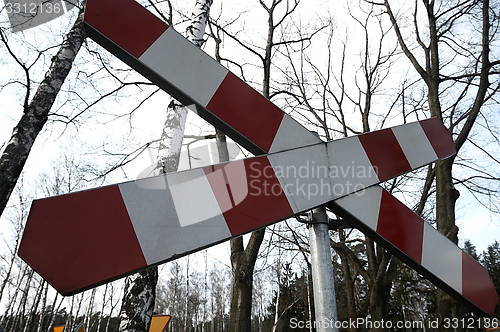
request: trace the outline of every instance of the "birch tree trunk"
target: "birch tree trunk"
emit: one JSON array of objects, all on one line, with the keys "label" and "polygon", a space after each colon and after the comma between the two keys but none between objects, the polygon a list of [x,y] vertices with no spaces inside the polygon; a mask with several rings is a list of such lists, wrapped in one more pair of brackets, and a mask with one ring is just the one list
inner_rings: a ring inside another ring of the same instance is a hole
[{"label": "birch tree trunk", "polygon": [[202,319],[201,332],[205,332],[206,311],[207,303],[207,296],[208,284],[207,280],[208,270],[208,261],[207,252],[205,249],[204,254],[205,269],[204,274],[204,287],[203,304]]},{"label": "birch tree trunk", "polygon": [[45,318],[46,308],[47,299],[48,289],[48,283],[44,281],[44,287],[42,305],[40,312],[37,328],[36,332],[42,332],[43,324]]},{"label": "birch tree trunk", "polygon": [[86,314],[84,318],[84,326],[86,331],[90,331],[91,325],[91,321],[94,303],[96,291],[96,288],[93,288],[91,292],[90,300],[88,305]]},{"label": "birch tree trunk", "polygon": [[[12,133],[11,137],[4,150],[0,158],[0,215],[2,214],[17,182],[36,138],[41,131],[48,119],[49,113],[64,82],[72,67],[74,61],[86,36],[83,25],[84,2],[81,7],[78,17],[70,31],[67,35],[56,55],[53,57],[51,65],[30,102],[28,102],[30,97],[29,82],[26,83],[27,89],[24,107],[22,116]],[[0,36],[3,42],[7,45],[6,38],[2,30]],[[21,64],[27,73],[28,68]]]},{"label": "birch tree trunk", "polygon": [[186,298],[184,310],[184,314],[183,323],[184,321],[183,331],[186,332],[188,331],[188,327],[189,309],[189,299],[190,287],[189,268],[189,256],[187,256],[186,271],[186,291],[185,298]]},{"label": "birch tree trunk", "polygon": [[[158,277],[158,269],[154,267],[130,276],[126,278],[126,283],[120,316],[120,322],[119,331],[139,332],[148,331],[154,307],[155,299],[155,294]],[[187,108],[172,100],[168,107],[166,120],[164,125],[159,148],[155,175],[176,171],[178,166],[183,136],[187,115]],[[212,0],[197,0],[194,9],[190,26],[186,30],[187,38],[197,46],[201,47]]]},{"label": "birch tree trunk", "polygon": [[[276,295],[275,307],[274,318],[274,323],[272,327],[272,331],[270,332],[276,332],[279,328],[280,312],[279,313],[280,305],[280,299],[282,291],[281,278],[281,238],[278,238],[278,256],[276,264],[276,279],[278,287]],[[277,225],[278,229],[281,226]]]}]

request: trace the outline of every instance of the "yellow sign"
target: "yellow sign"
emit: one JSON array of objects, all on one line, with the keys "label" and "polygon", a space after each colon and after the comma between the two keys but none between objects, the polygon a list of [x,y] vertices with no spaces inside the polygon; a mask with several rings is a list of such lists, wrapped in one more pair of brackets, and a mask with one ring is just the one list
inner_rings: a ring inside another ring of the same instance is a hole
[{"label": "yellow sign", "polygon": [[[75,332],[85,332],[83,324],[83,322],[81,322],[75,330]],[[54,332],[63,332],[63,331],[65,328],[65,326],[57,326],[55,327],[54,328]]]},{"label": "yellow sign", "polygon": [[156,315],[152,317],[152,318],[150,327],[149,332],[163,332],[171,318],[171,316],[169,315]]},{"label": "yellow sign", "polygon": [[[150,327],[149,332],[163,332],[171,318],[171,316],[169,315],[156,315],[152,317],[152,318]],[[74,332],[85,332],[83,325],[83,321],[77,328]],[[63,332],[65,326],[56,326],[58,327],[54,327],[54,332]]]}]

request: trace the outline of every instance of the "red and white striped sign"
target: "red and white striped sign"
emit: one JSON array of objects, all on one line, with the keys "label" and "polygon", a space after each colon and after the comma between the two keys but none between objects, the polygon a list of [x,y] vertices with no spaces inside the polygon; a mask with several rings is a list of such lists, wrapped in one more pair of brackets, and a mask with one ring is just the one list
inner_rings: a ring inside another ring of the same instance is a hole
[{"label": "red and white striped sign", "polygon": [[[307,146],[224,164],[163,175],[96,189],[34,201],[18,254],[62,294],[71,294],[146,267],[158,264],[256,229],[353,193],[452,154],[448,144],[440,145],[444,141],[452,139],[450,135],[434,137],[425,133],[431,129],[433,133],[445,129],[437,119],[432,119],[335,141]],[[417,148],[411,146],[411,162],[406,146],[407,142],[414,142]],[[376,152],[384,144],[384,159]],[[52,258],[48,263],[46,257]]]},{"label": "red and white striped sign", "polygon": [[353,220],[359,228],[388,247],[392,252],[439,286],[478,309],[480,313],[492,314],[497,300],[496,293],[486,270],[376,184],[456,153],[450,132],[435,118],[327,143],[322,142],[265,98],[189,42],[133,0],[87,0],[85,22],[89,36],[184,104],[195,104],[197,113],[216,126],[253,153],[268,155],[71,194],[34,201],[18,254],[60,292],[68,295],[201,249],[326,203],[345,217]]},{"label": "red and white striped sign", "polygon": [[494,312],[498,299],[495,287],[486,269],[452,242],[390,194],[379,186],[375,186],[365,189],[362,194],[346,196],[328,204],[330,208],[368,236],[384,246],[418,272],[445,291],[457,297],[466,299],[469,303],[491,316]]}]

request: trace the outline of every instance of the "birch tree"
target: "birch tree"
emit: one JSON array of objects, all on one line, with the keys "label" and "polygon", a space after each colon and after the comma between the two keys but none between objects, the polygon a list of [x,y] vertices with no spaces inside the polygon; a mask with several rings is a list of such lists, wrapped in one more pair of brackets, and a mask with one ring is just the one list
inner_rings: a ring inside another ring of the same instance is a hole
[{"label": "birch tree", "polygon": [[[149,326],[155,303],[155,293],[158,277],[158,269],[154,267],[125,278],[125,288],[120,315],[120,331],[146,331]],[[177,171],[188,109],[173,99],[168,106],[166,119],[160,141],[160,145],[157,158],[158,162],[155,170],[155,174],[160,174]],[[212,0],[197,0],[193,12],[191,19],[191,23],[186,30],[187,38],[200,48],[204,41],[204,33]],[[170,16],[169,23],[172,24],[172,17]]]},{"label": "birch tree", "polygon": [[76,20],[60,47],[58,52],[52,59],[51,65],[34,94],[32,96],[32,80],[29,65],[18,57],[15,52],[10,46],[5,31],[0,29],[0,37],[9,54],[22,69],[26,73],[23,84],[25,91],[25,95],[23,107],[23,115],[14,129],[10,139],[2,152],[0,159],[0,216],[4,210],[22,171],[35,140],[49,118],[49,114],[58,94],[72,67],[74,61],[86,37],[83,25],[84,1]]}]

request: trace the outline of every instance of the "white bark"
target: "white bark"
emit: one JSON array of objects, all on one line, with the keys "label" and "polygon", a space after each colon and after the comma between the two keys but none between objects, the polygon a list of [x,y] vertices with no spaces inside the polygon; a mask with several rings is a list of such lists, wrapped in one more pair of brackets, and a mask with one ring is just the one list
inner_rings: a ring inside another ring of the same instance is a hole
[{"label": "white bark", "polygon": [[[75,59],[86,36],[83,25],[84,12],[82,3],[82,8],[75,23],[65,39],[56,55],[52,59],[51,65],[28,105],[28,99],[30,91],[26,92],[26,101],[23,111],[23,115],[14,129],[11,137],[0,157],[0,216],[4,210],[22,171],[36,138],[43,128],[49,116],[50,112],[63,83],[70,71],[74,60]],[[5,45],[9,45],[3,31],[0,30],[0,38]],[[28,68],[22,65],[22,69],[28,72]],[[28,81],[32,80],[28,76]],[[29,82],[25,83],[29,86]]]},{"label": "white bark", "polygon": [[188,109],[172,100],[167,110],[167,118],[164,124],[158,152],[157,162],[157,166],[154,173],[157,175],[164,173],[175,172],[178,166],[187,116]]},{"label": "white bark", "polygon": [[186,271],[186,290],[185,299],[186,297],[184,312],[184,327],[183,332],[187,332],[188,328],[189,307],[189,293],[190,285],[189,266],[189,256],[187,256]]},{"label": "white bark", "polygon": [[208,261],[207,252],[205,249],[204,254],[205,269],[204,274],[204,289],[203,304],[202,321],[201,332],[205,332],[206,311],[207,303],[207,296],[208,284],[207,280],[208,270]]},{"label": "white bark", "polygon": [[[119,331],[143,331],[148,330],[154,307],[157,278],[159,276],[156,267],[128,277],[125,282],[126,286],[120,314],[120,324]],[[167,110],[167,114],[160,142],[157,160],[157,166],[155,169],[155,175],[164,173],[177,171],[188,109],[172,100]],[[193,11],[191,24],[187,29],[186,33],[189,40],[199,47],[203,44],[203,37],[207,21],[212,0],[197,0]],[[140,294],[136,294],[140,290]]]},{"label": "white bark", "polygon": [[96,288],[93,288],[91,292],[90,300],[88,305],[86,314],[84,320],[84,326],[86,331],[89,331],[91,326],[90,327],[90,323],[92,315],[94,303],[96,291]]},{"label": "white bark", "polygon": [[[277,292],[275,304],[275,312],[274,323],[272,328],[272,332],[276,332],[278,325],[280,317],[279,308],[280,304],[281,288],[281,238],[278,238],[278,255],[276,267],[276,271],[277,283],[278,287]],[[278,233],[279,231],[280,226],[278,224]]]},{"label": "white bark", "polygon": [[48,283],[44,281],[44,292],[43,296],[42,305],[40,312],[37,328],[37,332],[42,332],[43,321],[44,321],[45,316],[47,299],[48,289]]},{"label": "white bark", "polygon": [[[167,115],[160,142],[160,146],[158,151],[157,166],[155,171],[155,175],[176,171],[178,166],[183,137],[187,118],[188,108],[179,104],[178,102],[172,100],[168,106]],[[191,24],[186,30],[186,38],[200,48],[203,44],[204,40],[203,38],[206,25],[212,0],[197,0],[192,15]]]},{"label": "white bark", "polygon": [[[122,307],[120,315],[120,331],[132,331],[141,330],[140,323],[150,322],[152,314],[151,308],[154,308],[155,293],[154,295],[156,283],[153,288],[149,283],[145,284],[140,272],[127,278],[125,284],[124,294],[128,294],[132,299],[132,307],[127,311]],[[147,329],[149,329],[149,323],[147,323]]]}]

